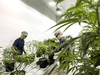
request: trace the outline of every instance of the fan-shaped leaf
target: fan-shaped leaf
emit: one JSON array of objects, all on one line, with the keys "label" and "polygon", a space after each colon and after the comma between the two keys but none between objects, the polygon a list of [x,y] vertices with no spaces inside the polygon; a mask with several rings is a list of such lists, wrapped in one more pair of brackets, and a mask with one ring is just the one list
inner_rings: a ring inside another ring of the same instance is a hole
[{"label": "fan-shaped leaf", "polygon": [[73,7],[70,7],[69,10],[68,8],[66,12],[70,11],[76,8],[75,7],[74,5]]},{"label": "fan-shaped leaf", "polygon": [[100,54],[95,55],[97,56],[92,57],[92,59],[100,57]]},{"label": "fan-shaped leaf", "polygon": [[83,0],[77,0],[76,5],[74,6],[78,7],[79,5]]},{"label": "fan-shaped leaf", "polygon": [[68,69],[66,74],[67,74],[75,67],[71,67],[73,68]]},{"label": "fan-shaped leaf", "polygon": [[78,18],[74,18],[72,19],[64,20],[60,22],[48,29],[49,30],[59,25],[67,22],[71,23],[72,22],[78,22]]},{"label": "fan-shaped leaf", "polygon": [[57,58],[58,58],[68,49],[70,44],[72,44],[75,40],[79,38],[80,37],[76,37],[72,39],[63,43],[59,46],[60,48],[66,44],[68,44],[66,46],[61,52]]},{"label": "fan-shaped leaf", "polygon": [[86,35],[84,33],[81,37],[81,42],[83,51],[85,51],[86,45]]},{"label": "fan-shaped leaf", "polygon": [[74,23],[70,24],[64,31],[65,32],[68,28],[74,24]]},{"label": "fan-shaped leaf", "polygon": [[99,66],[100,64],[100,60],[98,60],[94,66],[95,67]]},{"label": "fan-shaped leaf", "polygon": [[63,25],[62,25],[55,30],[54,32],[67,25],[71,23],[67,23]]},{"label": "fan-shaped leaf", "polygon": [[64,0],[57,0],[57,4],[56,5],[61,2]]}]

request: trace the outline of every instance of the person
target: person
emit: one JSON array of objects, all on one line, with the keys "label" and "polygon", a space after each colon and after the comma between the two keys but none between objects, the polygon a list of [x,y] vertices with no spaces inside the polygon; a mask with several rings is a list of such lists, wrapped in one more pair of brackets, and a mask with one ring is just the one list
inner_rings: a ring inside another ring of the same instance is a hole
[{"label": "person", "polygon": [[72,36],[70,35],[67,36],[69,37],[67,38],[72,39]]},{"label": "person", "polygon": [[[67,41],[67,38],[63,36],[63,33],[62,32],[58,30],[58,31],[55,32],[54,35],[60,42],[60,44],[61,44]],[[55,56],[60,54],[60,52],[64,49],[67,44],[65,44],[65,45],[61,47],[57,53],[54,53]],[[62,59],[60,56],[59,62],[61,63],[61,59]],[[70,48],[66,49],[69,50],[69,49]]]},{"label": "person", "polygon": [[[25,31],[22,31],[21,34],[21,36],[15,40],[12,46],[11,47],[12,51],[13,50],[18,50],[18,55],[22,55],[24,51],[25,55],[26,53],[24,46],[24,40],[28,35],[29,34]],[[16,49],[16,48],[17,48],[18,49]]]},{"label": "person", "polygon": [[[74,41],[70,46],[70,52],[73,53],[74,45],[73,47],[74,43]],[[68,35],[68,39],[71,40],[73,37],[70,35]]]}]

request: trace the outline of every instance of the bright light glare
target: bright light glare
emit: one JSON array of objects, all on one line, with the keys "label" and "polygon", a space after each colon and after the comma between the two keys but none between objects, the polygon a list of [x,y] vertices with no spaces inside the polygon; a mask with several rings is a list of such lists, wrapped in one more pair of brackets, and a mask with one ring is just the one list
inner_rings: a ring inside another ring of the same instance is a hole
[{"label": "bright light glare", "polygon": [[61,11],[57,11],[57,14],[60,15],[61,15]]},{"label": "bright light glare", "polygon": [[62,19],[66,18],[64,17],[63,15]]},{"label": "bright light glare", "polygon": [[53,6],[57,3],[53,2],[49,2],[50,7],[51,6]]},{"label": "bright light glare", "polygon": [[99,0],[94,0],[94,2],[98,1]]}]

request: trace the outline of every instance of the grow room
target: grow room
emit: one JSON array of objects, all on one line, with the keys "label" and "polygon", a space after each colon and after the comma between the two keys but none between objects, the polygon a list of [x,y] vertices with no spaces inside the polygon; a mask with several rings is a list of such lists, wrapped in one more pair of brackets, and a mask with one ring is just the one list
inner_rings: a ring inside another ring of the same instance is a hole
[{"label": "grow room", "polygon": [[0,40],[0,75],[100,75],[100,45],[99,40],[100,42],[100,0],[0,0]]}]

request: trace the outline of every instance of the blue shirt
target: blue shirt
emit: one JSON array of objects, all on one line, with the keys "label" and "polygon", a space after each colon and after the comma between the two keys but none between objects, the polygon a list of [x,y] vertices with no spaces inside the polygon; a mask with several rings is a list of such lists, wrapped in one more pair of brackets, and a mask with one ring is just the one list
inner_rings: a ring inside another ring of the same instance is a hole
[{"label": "blue shirt", "polygon": [[23,51],[24,44],[24,40],[20,38],[19,38],[15,40],[13,44],[13,46],[17,47],[17,49],[18,49],[20,53],[18,54],[22,55]]},{"label": "blue shirt", "polygon": [[[62,37],[60,40],[60,44],[61,44],[67,41],[66,37]],[[68,44],[66,44],[61,48],[66,48],[64,47]],[[68,49],[69,51],[69,48]],[[60,51],[60,50],[59,49],[59,51]]]}]

